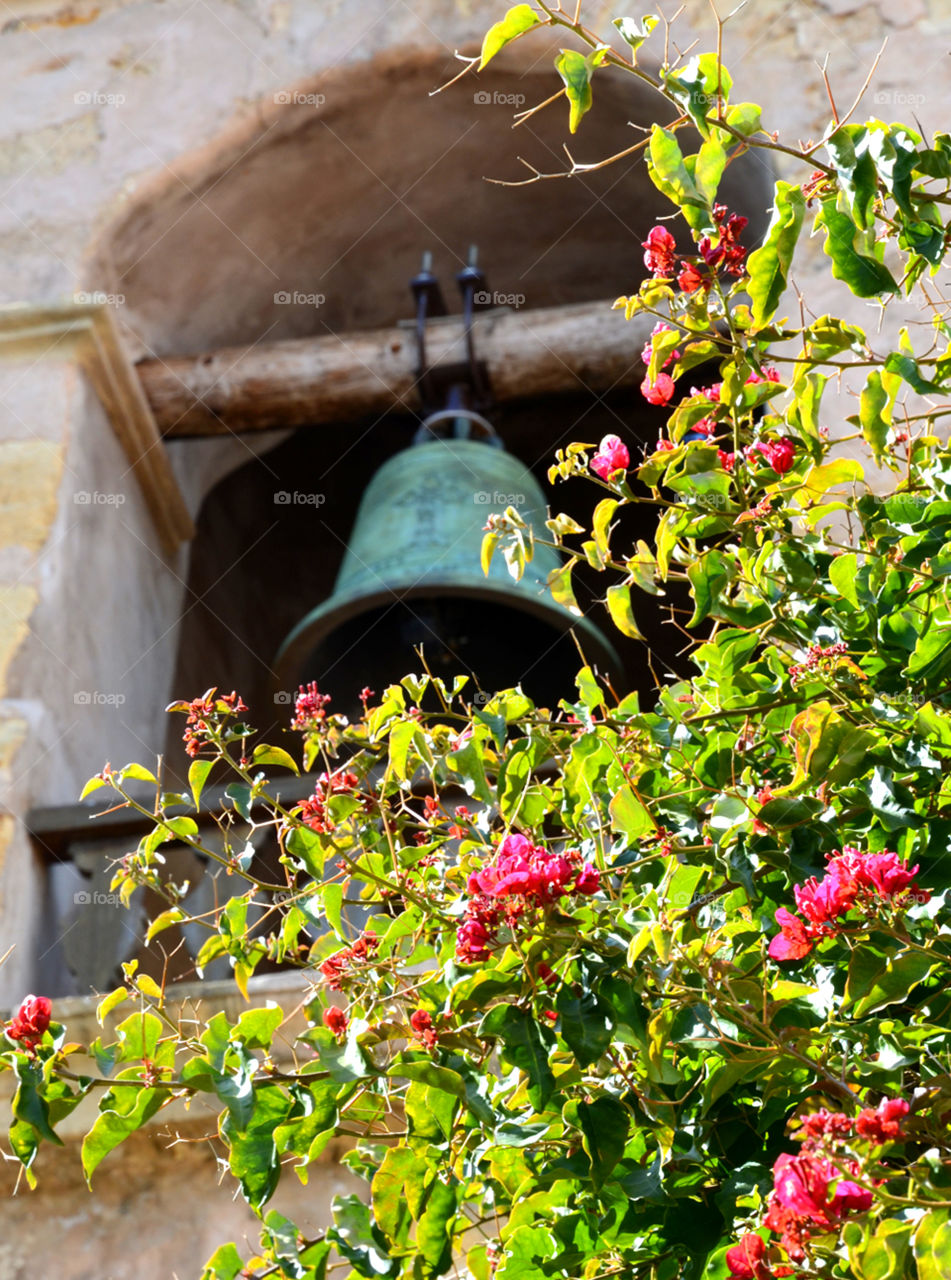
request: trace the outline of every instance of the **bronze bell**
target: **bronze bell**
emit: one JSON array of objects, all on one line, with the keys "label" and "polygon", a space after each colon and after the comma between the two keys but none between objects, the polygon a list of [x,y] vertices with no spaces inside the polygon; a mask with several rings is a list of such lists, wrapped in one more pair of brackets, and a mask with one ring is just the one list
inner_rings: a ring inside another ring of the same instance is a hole
[{"label": "bronze bell", "polygon": [[[364,493],[332,596],[309,613],[288,635],[275,662],[279,688],[290,690],[313,679],[340,698],[339,709],[356,711],[358,691],[366,685],[378,692],[420,666],[413,649],[421,645],[431,672],[449,679],[458,674],[474,674],[484,694],[519,684],[535,701],[551,706],[572,693],[581,660],[568,629],[573,629],[586,658],[619,679],[622,663],[595,625],[555,603],[547,590],[548,574],[562,563],[556,550],[539,545],[519,582],[512,579],[501,556],[496,556],[486,578],[479,562],[486,515],[511,506],[539,530],[543,529],[547,505],[539,484],[520,461],[505,451],[490,422],[469,408],[454,408],[435,413],[424,422],[413,445],[390,458],[375,474]],[[453,437],[443,435],[451,423]]]}]

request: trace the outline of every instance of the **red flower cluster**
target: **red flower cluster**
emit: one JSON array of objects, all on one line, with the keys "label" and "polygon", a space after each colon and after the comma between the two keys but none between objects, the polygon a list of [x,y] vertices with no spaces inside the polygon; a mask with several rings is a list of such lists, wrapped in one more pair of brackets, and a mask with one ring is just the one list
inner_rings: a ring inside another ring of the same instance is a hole
[{"label": "red flower cluster", "polygon": [[730,274],[739,277],[744,274],[747,250],[738,243],[738,238],[747,225],[748,219],[736,214],[727,215],[728,211],[724,205],[714,205],[713,217],[717,227],[717,241],[715,245],[709,236],[704,236],[699,243],[700,254],[709,267],[716,269],[721,267]]},{"label": "red flower cluster", "polygon": [[644,262],[655,278],[666,278],[673,275],[676,262],[676,243],[672,234],[663,227],[657,225],[649,232],[644,244]]},{"label": "red flower cluster", "polygon": [[431,1015],[423,1009],[418,1009],[410,1016],[409,1023],[417,1039],[428,1049],[434,1048],[438,1041],[438,1034],[434,1026]]},{"label": "red flower cluster", "polygon": [[336,1006],[329,1006],[323,1010],[322,1017],[323,1023],[336,1036],[342,1035],[346,1032],[348,1024],[348,1020],[346,1015],[343,1010]]},{"label": "red flower cluster", "polygon": [[327,810],[327,803],[332,795],[353,791],[358,785],[358,779],[355,773],[348,772],[329,774],[324,773],[318,778],[313,795],[301,803],[299,813],[303,823],[317,833],[326,833],[332,831],[335,825]]},{"label": "red flower cluster", "polygon": [[695,262],[684,261],[678,273],[675,240],[671,233],[661,226],[654,226],[644,242],[644,262],[655,278],[671,278],[677,272],[677,283],[682,292],[692,293],[700,288],[709,289],[712,285],[715,273],[721,269],[737,277],[744,275],[746,250],[737,240],[747,225],[747,218],[729,213],[724,205],[714,205],[713,218],[716,227],[715,236],[703,236],[698,244],[699,254],[709,271],[704,273]]},{"label": "red flower cluster", "polygon": [[30,994],[22,1002],[18,1010],[5,1029],[10,1039],[18,1041],[30,1049],[34,1049],[48,1028],[51,1020],[52,1006],[50,998],[42,996],[38,997]]},{"label": "red flower cluster", "polygon": [[795,664],[790,667],[790,677],[795,684],[805,673],[813,670],[825,661],[847,653],[847,644],[843,642],[838,642],[824,648],[818,644],[811,645],[803,664]]},{"label": "red flower cluster", "polygon": [[219,716],[238,714],[249,709],[236,692],[215,699],[216,689],[211,687],[202,697],[192,700],[188,705],[188,713],[185,732],[183,736],[187,754],[195,758],[205,746],[215,747],[213,743],[207,743],[206,738],[212,726],[211,722]]},{"label": "red flower cluster", "polygon": [[342,990],[344,984],[351,976],[350,969],[354,962],[364,963],[370,961],[379,947],[379,939],[373,931],[365,931],[351,946],[333,954],[320,966],[321,972],[328,987],[332,990]]},{"label": "red flower cluster", "polygon": [[627,448],[617,435],[606,435],[602,440],[597,453],[593,457],[590,464],[591,470],[603,480],[608,481],[613,473],[620,470],[626,471],[630,463],[630,456]]},{"label": "red flower cluster", "polygon": [[793,886],[797,907],[805,918],[805,922],[784,908],[777,909],[776,919],[781,931],[770,943],[769,954],[775,960],[798,960],[809,954],[816,940],[835,933],[839,921],[852,909],[871,911],[884,900],[893,903],[912,892],[923,902],[931,896],[913,881],[920,867],[907,868],[894,852],[864,853],[853,847],[845,847],[842,852],[829,855],[827,872],[821,881],[814,876],[804,884]]},{"label": "red flower cluster", "polygon": [[319,729],[326,721],[326,709],[332,700],[330,695],[320,693],[316,682],[312,681],[306,686],[300,686],[295,699],[295,712],[290,728],[303,731]]},{"label": "red flower cluster", "polygon": [[457,930],[457,956],[468,963],[487,959],[502,923],[514,924],[527,909],[549,906],[568,893],[593,894],[600,888],[600,874],[591,863],[578,864],[580,856],[576,853],[554,854],[532,844],[525,836],[510,833],[499,845],[494,861],[468,877],[467,888],[472,897],[467,906],[466,916]]}]

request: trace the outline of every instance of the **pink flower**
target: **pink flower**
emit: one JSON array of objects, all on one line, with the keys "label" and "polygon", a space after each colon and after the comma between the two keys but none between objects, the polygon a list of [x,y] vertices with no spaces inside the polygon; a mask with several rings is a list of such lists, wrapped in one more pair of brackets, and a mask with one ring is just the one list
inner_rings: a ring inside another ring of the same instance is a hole
[{"label": "pink flower", "polygon": [[659,405],[666,405],[672,399],[675,389],[675,383],[669,375],[661,372],[654,383],[650,382],[649,377],[645,377],[641,385],[641,391],[645,398],[650,404]]},{"label": "pink flower", "polygon": [[585,863],[578,874],[574,886],[575,891],[582,894],[589,895],[596,893],[600,887],[600,873],[591,863]]},{"label": "pink flower", "polygon": [[460,925],[457,931],[456,946],[456,956],[465,962],[471,963],[482,961],[489,958],[488,944],[492,941],[492,937],[482,922],[477,917],[468,917]]},{"label": "pink flower", "polygon": [[780,907],[774,915],[782,931],[771,940],[769,948],[769,956],[777,961],[801,959],[811,952],[813,944],[810,935],[801,921],[784,908]]},{"label": "pink flower", "polygon": [[747,458],[752,460],[757,452],[761,453],[768,464],[777,474],[782,475],[788,472],[792,466],[795,458],[795,447],[792,441],[784,436],[776,441],[766,442],[760,441],[750,446],[747,450]]},{"label": "pink flower", "polygon": [[735,452],[728,452],[718,448],[718,458],[723,469],[731,473],[734,471],[736,456]]},{"label": "pink flower", "polygon": [[838,918],[846,914],[853,904],[857,890],[852,882],[827,874],[820,882],[814,876],[800,886],[794,886],[794,895],[799,910],[816,931],[826,932]]},{"label": "pink flower", "polygon": [[29,1048],[34,1049],[48,1028],[51,1020],[52,1006],[50,998],[42,996],[38,997],[30,994],[22,1002],[17,1012],[6,1028],[7,1034],[10,1038],[21,1042]]},{"label": "pink flower", "polygon": [[323,1010],[322,1017],[324,1024],[335,1036],[339,1036],[345,1033],[348,1025],[348,1020],[343,1010],[336,1006],[331,1006]]},{"label": "pink flower", "polygon": [[676,243],[671,233],[661,226],[654,226],[643,243],[645,264],[655,277],[671,277],[674,268]]},{"label": "pink flower", "polygon": [[658,452],[663,452],[672,451],[676,449],[675,443],[668,439],[662,437],[658,439],[655,449]]},{"label": "pink flower", "polygon": [[[602,440],[597,453],[592,459],[590,465],[593,472],[606,482],[614,472],[622,470],[626,471],[630,463],[630,456],[627,448],[617,435],[607,435]],[[668,375],[660,375],[669,381]]]},{"label": "pink flower", "polygon": [[746,1233],[740,1237],[739,1243],[726,1252],[726,1262],[732,1276],[740,1280],[765,1280],[773,1274],[765,1262],[766,1244],[758,1234]]}]

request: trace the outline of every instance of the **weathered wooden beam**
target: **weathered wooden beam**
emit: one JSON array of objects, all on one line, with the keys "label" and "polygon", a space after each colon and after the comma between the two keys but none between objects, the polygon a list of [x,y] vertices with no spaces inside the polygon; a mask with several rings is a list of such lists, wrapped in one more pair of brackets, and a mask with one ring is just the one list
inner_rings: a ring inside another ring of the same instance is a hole
[{"label": "weathered wooden beam", "polygon": [[[143,361],[136,366],[155,419],[164,436],[176,437],[243,432],[342,421],[384,412],[418,410],[415,337],[411,328],[395,327],[282,341],[268,345],[228,348],[193,357]],[[536,310],[495,310],[477,315],[474,324],[475,355],[486,366],[495,397],[499,402],[574,391],[599,393],[643,379],[640,351],[654,325],[651,316],[636,316],[629,322],[606,301]],[[427,333],[427,358],[434,367],[465,360],[464,328],[457,316],[431,321]]]}]

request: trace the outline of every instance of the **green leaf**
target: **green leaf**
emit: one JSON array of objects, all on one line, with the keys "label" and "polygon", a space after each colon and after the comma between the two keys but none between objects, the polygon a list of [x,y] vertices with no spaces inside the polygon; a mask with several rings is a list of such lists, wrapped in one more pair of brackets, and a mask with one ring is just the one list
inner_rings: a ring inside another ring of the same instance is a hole
[{"label": "green leaf", "polygon": [[297,764],[288,752],[279,747],[261,743],[253,749],[252,760],[255,765],[272,765],[290,769],[295,775],[299,775],[300,770]]},{"label": "green leaf", "polygon": [[43,1083],[42,1070],[37,1066],[19,1058],[13,1063],[18,1085],[11,1107],[12,1113],[17,1119],[31,1126],[39,1138],[60,1146],[64,1144],[51,1126],[48,1102],[42,1093]]},{"label": "green leaf", "polygon": [[657,16],[652,14],[643,16],[640,21],[627,17],[615,18],[612,23],[618,30],[622,37],[635,53],[650,35],[657,25],[659,20]]},{"label": "green leaf", "polygon": [[480,1024],[479,1035],[499,1038],[499,1052],[503,1059],[511,1062],[527,1076],[529,1096],[536,1108],[542,1109],[554,1091],[555,1083],[550,1064],[550,1048],[543,1039],[536,1018],[527,1010],[511,1005],[499,1005],[490,1010]]},{"label": "green leaf", "polygon": [[710,126],[706,117],[716,115],[719,107],[725,107],[733,80],[724,66],[720,65],[716,53],[704,53],[695,57],[682,69],[662,75],[664,88],[690,116],[703,138],[710,137]]},{"label": "green leaf", "polygon": [[606,598],[607,607],[612,620],[617,628],[625,635],[633,639],[645,640],[637,624],[631,605],[631,587],[626,584],[615,584],[607,589]]},{"label": "green leaf", "polygon": [[890,272],[863,244],[866,234],[858,228],[850,215],[838,209],[833,200],[825,200],[816,218],[816,227],[824,227],[827,233],[824,250],[831,260],[833,277],[847,284],[852,293],[858,297],[878,297],[885,293],[896,294],[901,291]]},{"label": "green leaf", "polygon": [[98,774],[88,780],[85,784],[80,794],[79,799],[81,801],[85,800],[92,793],[104,786],[111,786],[111,783]]},{"label": "green leaf", "polygon": [[855,608],[859,607],[856,578],[857,572],[857,555],[853,553],[845,553],[834,558],[831,562],[829,569],[830,582],[839,593],[846,600]]},{"label": "green leaf", "polygon": [[928,395],[942,392],[943,388],[940,384],[925,378],[921,375],[918,364],[911,356],[902,354],[898,352],[892,352],[887,356],[884,367],[886,371],[898,375],[919,394]]},{"label": "green leaf", "polygon": [[245,1264],[233,1243],[228,1243],[219,1247],[205,1264],[200,1280],[236,1280],[244,1270]]},{"label": "green leaf", "polygon": [[274,1136],[275,1129],[285,1120],[292,1105],[291,1100],[278,1088],[271,1086],[255,1088],[253,1109],[249,1122],[239,1131],[230,1113],[221,1121],[221,1133],[229,1147],[229,1162],[232,1173],[240,1184],[242,1193],[251,1208],[258,1212],[274,1193],[280,1176],[280,1159]]},{"label": "green leaf", "polygon": [[746,137],[751,137],[762,130],[762,108],[755,103],[745,102],[736,104],[729,109],[726,114],[726,120],[728,124]]},{"label": "green leaf", "polygon": [[623,786],[615,794],[608,805],[613,829],[623,834],[628,845],[632,845],[647,832],[652,830],[654,825],[650,814],[630,786]]},{"label": "green leaf", "polygon": [[100,1099],[101,1111],[92,1127],[83,1140],[81,1152],[81,1159],[87,1182],[91,1182],[94,1171],[105,1157],[128,1137],[146,1124],[161,1107],[168,1096],[165,1091],[146,1087],[140,1088],[118,1084]]},{"label": "green leaf", "polygon": [[390,1241],[397,1242],[405,1235],[407,1214],[411,1215],[414,1220],[418,1218],[435,1175],[427,1161],[406,1147],[397,1147],[387,1151],[379,1168],[373,1177],[371,1185],[371,1199],[375,1220]]},{"label": "green leaf", "polygon": [[200,799],[206,780],[214,762],[206,759],[196,758],[191,763],[188,770],[188,781],[196,808],[200,807]]},{"label": "green leaf", "polygon": [[247,1049],[270,1049],[274,1036],[284,1017],[283,1009],[276,1005],[270,1005],[266,1007],[248,1010],[242,1013],[230,1034],[232,1041],[241,1041]]},{"label": "green leaf", "polygon": [[601,1093],[590,1101],[573,1099],[566,1104],[563,1112],[566,1122],[580,1129],[583,1135],[582,1143],[591,1163],[592,1183],[599,1190],[622,1156],[626,1145],[631,1117],[626,1108],[613,1096]]},{"label": "green leaf", "polygon": [[157,780],[154,774],[152,773],[143,766],[136,763],[129,763],[119,771],[123,781],[134,780],[143,781],[157,785]]},{"label": "green leaf", "polygon": [[423,1277],[439,1276],[452,1266],[452,1236],[450,1228],[457,1209],[457,1197],[455,1188],[437,1180],[432,1187],[423,1213],[417,1226],[416,1243],[418,1261],[422,1262],[421,1273]]},{"label": "green leaf", "polygon": [[431,1144],[444,1145],[451,1137],[456,1113],[460,1102],[454,1095],[441,1089],[435,1089],[418,1081],[412,1081],[405,1096],[405,1108],[412,1136]]},{"label": "green leaf", "polygon": [[601,1058],[611,1043],[612,1027],[608,1011],[590,990],[576,995],[569,986],[558,991],[557,1006],[560,1022],[559,1031],[581,1067],[587,1067]]},{"label": "green leaf", "polygon": [[127,998],[129,993],[126,987],[118,987],[102,999],[97,1006],[96,1015],[99,1025],[103,1026],[107,1015]]},{"label": "green leaf", "polygon": [[603,46],[586,56],[575,50],[563,49],[555,61],[555,67],[564,84],[570,107],[569,130],[572,135],[576,132],[582,118],[590,108],[592,103],[591,78],[595,68],[602,63],[610,50]]},{"label": "green leaf", "polygon": [[891,423],[891,406],[892,399],[883,387],[881,372],[877,369],[870,372],[860,398],[859,420],[863,436],[871,448],[877,462],[881,460],[886,448],[888,429]]},{"label": "green leaf", "polygon": [[772,319],[784,291],[804,218],[805,204],[801,189],[793,184],[777,180],[771,221],[763,245],[748,256],[747,269],[750,278],[749,291],[752,301],[752,315],[755,327],[763,327]]},{"label": "green leaf", "polygon": [[656,124],[652,128],[649,150],[648,168],[651,179],[661,192],[682,210],[689,225],[695,229],[706,227],[710,219],[709,211],[687,168],[675,134]]},{"label": "green leaf", "polygon": [[938,967],[938,962],[917,951],[906,950],[884,957],[878,956],[869,950],[862,948],[855,951],[850,962],[845,994],[845,1005],[850,1005],[853,1016],[857,1018],[905,999],[910,991]]},{"label": "green leaf", "polygon": [[942,1208],[933,1210],[922,1218],[915,1233],[913,1245],[918,1273],[918,1280],[946,1280],[951,1273],[951,1224],[948,1220],[948,1209]]},{"label": "green leaf", "polygon": [[572,585],[572,572],[575,561],[569,560],[549,573],[548,580],[548,587],[555,602],[576,616],[581,616],[581,610],[577,604]]},{"label": "green leaf", "polygon": [[505,46],[542,21],[530,4],[519,4],[509,9],[503,18],[491,27],[484,38],[478,70],[482,70],[493,57]]}]

